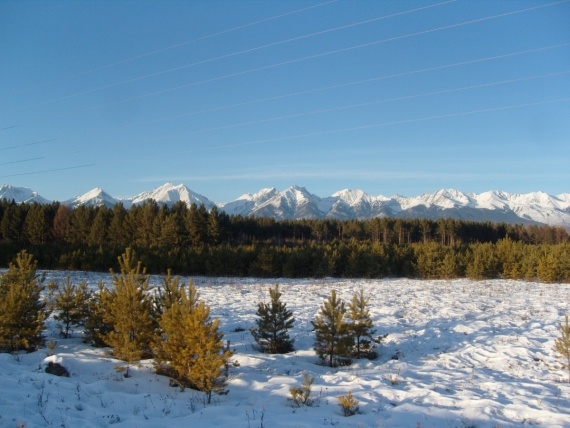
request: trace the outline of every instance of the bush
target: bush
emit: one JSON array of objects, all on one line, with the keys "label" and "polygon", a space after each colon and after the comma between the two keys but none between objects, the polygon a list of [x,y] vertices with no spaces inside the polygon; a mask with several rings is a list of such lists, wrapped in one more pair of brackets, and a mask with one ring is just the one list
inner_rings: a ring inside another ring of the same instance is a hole
[{"label": "bush", "polygon": [[311,388],[314,381],[314,376],[309,375],[305,372],[303,372],[303,381],[301,387],[290,387],[289,391],[290,391],[292,401],[293,401],[296,406],[300,407],[301,405],[310,406],[312,405],[313,401],[311,397]]},{"label": "bush", "polygon": [[340,395],[337,397],[339,406],[340,406],[343,412],[344,416],[351,416],[358,412],[359,408],[358,404],[360,403],[356,400],[350,391],[345,395]]}]

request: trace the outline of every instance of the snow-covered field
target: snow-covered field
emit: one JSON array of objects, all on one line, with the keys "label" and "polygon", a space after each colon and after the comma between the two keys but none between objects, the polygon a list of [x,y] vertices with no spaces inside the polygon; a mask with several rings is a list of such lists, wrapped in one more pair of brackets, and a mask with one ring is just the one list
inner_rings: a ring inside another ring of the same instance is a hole
[{"label": "snow-covered field", "polygon": [[[103,427],[114,424],[127,427],[317,427],[321,426],[438,428],[471,427],[517,427],[521,426],[570,427],[570,384],[553,351],[554,340],[559,336],[558,324],[570,310],[570,284],[544,284],[499,280],[478,282],[467,280],[444,281],[392,280],[279,280],[194,278],[201,297],[211,307],[212,316],[221,318],[221,328],[235,350],[240,367],[231,369],[227,396],[214,396],[211,405],[205,405],[203,394],[190,390],[182,391],[168,385],[168,379],[153,374],[151,361],[144,361],[132,371],[133,376],[126,379],[113,368],[120,362],[110,357],[107,349],[94,349],[82,343],[80,330],[70,339],[60,339],[54,320],[49,319],[46,337],[58,341],[53,355],[48,357],[48,349],[21,355],[0,354],[0,427]],[[310,323],[333,287],[346,302],[361,288],[371,296],[370,309],[378,335],[388,335],[379,349],[380,355],[376,361],[357,360],[351,366],[333,369],[319,365],[312,347],[314,338]],[[248,330],[254,323],[257,302],[269,300],[268,289],[278,281],[285,301],[297,320],[292,333],[297,351],[286,355],[267,355],[254,351],[252,338]],[[288,399],[290,386],[300,386],[303,372],[314,375],[313,394],[315,401],[312,407],[295,408]],[[110,275],[90,273],[48,272],[48,278],[60,278],[70,274],[75,283],[85,280],[94,287],[101,278],[110,283]],[[359,413],[350,417],[343,416],[336,397],[351,391],[361,404]],[[70,371],[70,378],[57,377],[43,372],[47,361],[58,361]],[[153,277],[158,286],[161,278]]]}]

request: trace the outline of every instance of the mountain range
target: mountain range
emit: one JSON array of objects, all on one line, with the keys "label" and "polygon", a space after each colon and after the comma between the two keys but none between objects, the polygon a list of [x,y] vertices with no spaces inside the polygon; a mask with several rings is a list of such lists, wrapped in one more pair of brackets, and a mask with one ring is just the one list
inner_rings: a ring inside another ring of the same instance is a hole
[{"label": "mountain range", "polygon": [[[167,183],[159,187],[129,198],[114,198],[102,189],[96,188],[80,196],[60,202],[71,207],[82,205],[111,207],[120,202],[127,208],[150,199],[169,205],[181,201],[187,204],[203,204],[209,210],[215,206],[230,215],[269,217],[277,219],[367,219],[379,217],[412,218],[426,218],[430,219],[449,218],[478,221],[503,222],[517,224],[545,224],[563,227],[570,231],[570,192],[555,196],[540,192],[513,194],[501,191],[488,191],[480,194],[466,193],[457,190],[443,189],[431,194],[424,194],[413,197],[396,196],[390,197],[369,195],[360,190],[342,190],[323,198],[312,194],[303,187],[294,185],[282,191],[272,188],[264,188],[254,194],[246,193],[233,201],[225,203],[216,203],[180,184]],[[0,199],[13,200],[18,203],[29,202],[48,203],[51,202],[30,189],[5,185],[0,188]]]}]

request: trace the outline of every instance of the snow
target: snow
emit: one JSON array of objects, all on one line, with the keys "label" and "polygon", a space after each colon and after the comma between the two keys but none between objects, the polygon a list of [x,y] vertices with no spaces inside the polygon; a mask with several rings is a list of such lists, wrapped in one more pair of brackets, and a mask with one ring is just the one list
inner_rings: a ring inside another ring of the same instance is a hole
[{"label": "snow", "polygon": [[229,215],[242,215],[246,216],[259,206],[268,200],[279,194],[279,192],[274,188],[265,188],[252,195],[252,194],[247,193],[241,196],[237,199],[231,202],[217,204],[222,209]]},{"label": "snow", "polygon": [[42,197],[36,192],[30,189],[22,187],[15,187],[7,184],[0,187],[0,199],[5,199],[9,201],[13,200],[20,204],[20,202],[31,203],[36,202],[42,204],[46,204],[51,202]]},{"label": "snow", "polygon": [[357,205],[363,202],[361,201],[367,201],[371,199],[366,193],[359,189],[344,189],[333,194],[332,197],[343,201],[350,205]]},{"label": "snow", "polygon": [[206,208],[211,209],[214,205],[214,203],[204,196],[194,192],[182,184],[176,185],[169,183],[165,183],[164,185],[149,191],[141,193],[134,197],[129,201],[134,205],[143,203],[148,200],[152,199],[159,203],[164,203],[168,205],[172,205],[178,201],[182,201],[189,205],[193,203],[199,205],[203,204]]},{"label": "snow", "polygon": [[[182,184],[177,185],[167,183],[159,187],[130,198],[115,199],[99,188],[94,189],[83,195],[63,203],[72,206],[81,204],[110,206],[120,201],[127,208],[150,199],[170,205],[183,200],[188,206],[192,203],[203,204],[209,210],[215,205],[230,215],[254,216],[258,217],[265,216],[281,219],[331,218],[344,219],[368,219],[378,217],[406,216],[406,211],[418,207],[435,208],[434,213],[439,209],[444,217],[453,217],[453,211],[460,219],[462,211],[467,209],[471,220],[478,221],[499,221],[523,223],[534,222],[563,227],[570,230],[570,193],[553,196],[540,191],[523,194],[512,194],[498,190],[494,190],[478,194],[472,193],[468,194],[452,189],[443,189],[431,194],[427,194],[411,197],[396,195],[390,198],[381,195],[371,196],[358,189],[345,189],[323,198],[310,193],[306,188],[294,185],[282,191],[271,188],[265,188],[254,194],[247,193],[230,202],[215,204],[204,196],[194,192]],[[5,185],[0,190],[0,198],[13,199],[18,202],[35,201],[47,203],[45,199],[29,189]],[[474,209],[481,210],[478,215],[474,213]],[[420,211],[411,214],[416,217]],[[488,210],[494,211],[491,215]]]},{"label": "snow", "polygon": [[63,204],[72,207],[76,207],[81,205],[92,206],[97,206],[104,205],[108,207],[111,207],[120,201],[111,196],[102,189],[100,188],[95,188],[83,195],[79,195],[73,199],[63,202]]},{"label": "snow", "polygon": [[[450,281],[388,280],[320,280],[193,278],[202,299],[211,306],[212,316],[220,318],[225,340],[230,340],[240,366],[230,370],[228,395],[214,397],[211,405],[205,405],[202,393],[169,387],[168,379],[153,374],[151,361],[143,361],[133,369],[133,377],[125,378],[113,368],[121,363],[110,356],[107,349],[94,349],[81,342],[81,330],[75,330],[71,339],[59,338],[54,320],[48,319],[47,339],[58,340],[52,356],[46,348],[30,354],[0,354],[0,426],[26,426],[104,427],[112,425],[128,427],[304,427],[327,426],[350,427],[521,427],[525,426],[570,427],[570,384],[553,351],[554,340],[559,336],[558,324],[570,310],[570,284],[544,284],[516,281],[494,280],[477,282],[463,279]],[[388,334],[375,361],[357,360],[349,367],[331,368],[320,365],[312,348],[314,337],[310,323],[333,287],[346,302],[361,288],[371,297],[370,308],[377,335]],[[257,302],[269,300],[269,288],[278,282],[289,309],[293,311],[296,321],[291,334],[295,339],[296,351],[285,355],[267,355],[255,351],[249,329],[254,323]],[[300,386],[303,371],[316,377],[312,389],[315,402],[312,407],[295,408],[288,399],[290,386]],[[94,288],[100,279],[110,284],[109,274],[69,272],[48,272],[48,279],[62,280],[68,274],[76,284],[85,279]],[[360,401],[360,413],[350,417],[343,417],[336,397],[349,391]],[[69,370],[70,378],[62,378],[44,373],[48,361],[58,362]],[[155,285],[160,284],[160,277],[151,277]]]}]

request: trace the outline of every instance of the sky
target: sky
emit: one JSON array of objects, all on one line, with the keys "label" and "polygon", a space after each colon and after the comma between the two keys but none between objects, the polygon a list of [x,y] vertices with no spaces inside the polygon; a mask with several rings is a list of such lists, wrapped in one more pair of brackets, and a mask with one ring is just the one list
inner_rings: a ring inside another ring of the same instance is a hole
[{"label": "sky", "polygon": [[447,188],[475,194],[495,189],[517,194],[541,190],[552,195],[570,193],[570,1],[458,0],[410,1],[322,0],[160,1],[5,1],[0,2],[0,184],[31,188],[47,199],[65,200],[99,187],[116,197],[130,197],[167,183],[182,184],[216,202],[227,202],[271,186],[281,190],[296,184],[323,198],[343,189],[360,189],[369,194],[414,196]]}]

